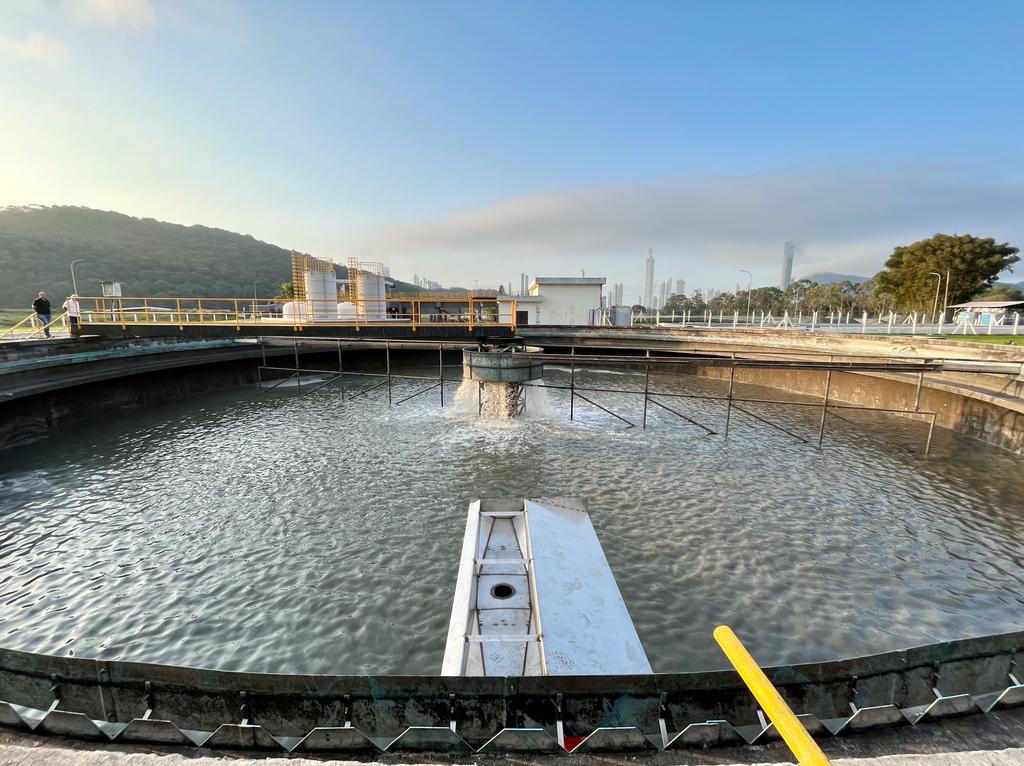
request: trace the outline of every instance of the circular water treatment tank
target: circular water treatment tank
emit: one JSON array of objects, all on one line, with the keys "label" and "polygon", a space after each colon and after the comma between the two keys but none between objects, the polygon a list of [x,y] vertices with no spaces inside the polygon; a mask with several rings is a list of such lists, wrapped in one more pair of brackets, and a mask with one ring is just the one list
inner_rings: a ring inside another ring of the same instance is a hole
[{"label": "circular water treatment tank", "polygon": [[[505,352],[492,351],[463,350],[463,374],[465,379],[493,383],[518,383],[540,379],[544,372],[543,359],[539,353],[533,358]],[[526,351],[535,351],[529,347]]]}]

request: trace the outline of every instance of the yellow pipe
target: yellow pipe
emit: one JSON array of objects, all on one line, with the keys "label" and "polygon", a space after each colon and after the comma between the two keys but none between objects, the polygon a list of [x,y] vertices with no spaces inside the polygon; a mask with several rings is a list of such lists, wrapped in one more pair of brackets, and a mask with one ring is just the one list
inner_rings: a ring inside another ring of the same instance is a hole
[{"label": "yellow pipe", "polygon": [[715,639],[755,698],[802,766],[829,766],[830,762],[730,627],[723,625],[716,628],[714,632]]}]

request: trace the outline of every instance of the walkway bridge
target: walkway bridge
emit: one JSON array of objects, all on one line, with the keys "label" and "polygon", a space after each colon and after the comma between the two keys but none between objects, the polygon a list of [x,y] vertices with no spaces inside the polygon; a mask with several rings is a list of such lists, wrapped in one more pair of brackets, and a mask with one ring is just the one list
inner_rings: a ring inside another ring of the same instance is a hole
[{"label": "walkway bridge", "polygon": [[0,335],[0,342],[43,338],[47,331],[59,335],[81,334],[108,337],[230,338],[260,336],[290,336],[457,339],[514,334],[516,327],[515,300],[499,301],[493,294],[463,293],[388,295],[386,300],[357,299],[341,301],[336,300],[185,297],[79,297],[80,311],[79,330],[75,334],[66,311],[57,315],[44,329],[32,314]]}]

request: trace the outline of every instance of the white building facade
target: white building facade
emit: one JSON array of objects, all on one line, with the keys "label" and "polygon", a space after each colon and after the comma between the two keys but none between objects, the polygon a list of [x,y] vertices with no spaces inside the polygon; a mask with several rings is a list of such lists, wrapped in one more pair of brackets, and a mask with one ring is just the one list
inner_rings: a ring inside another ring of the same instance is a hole
[{"label": "white building facade", "polygon": [[602,307],[603,288],[607,280],[603,277],[536,277],[529,286],[529,296],[541,298],[539,324],[570,325],[589,325],[594,321],[593,317]]}]

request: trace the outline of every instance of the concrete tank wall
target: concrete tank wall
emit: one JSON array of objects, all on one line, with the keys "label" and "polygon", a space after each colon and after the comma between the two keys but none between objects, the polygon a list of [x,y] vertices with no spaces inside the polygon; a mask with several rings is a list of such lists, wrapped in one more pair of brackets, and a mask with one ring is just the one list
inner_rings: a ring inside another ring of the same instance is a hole
[{"label": "concrete tank wall", "polygon": [[[971,398],[955,392],[924,386],[921,392],[920,410],[936,412],[936,425],[984,442],[1019,453],[1024,453],[1024,413],[1012,411],[981,399]],[[883,374],[848,373],[833,371],[829,395],[832,402],[862,406],[914,410],[917,392],[917,380],[902,380]],[[736,368],[735,381],[818,397],[824,394],[826,372],[747,368]],[[692,367],[698,376],[728,380],[730,370],[720,367]]]}]

